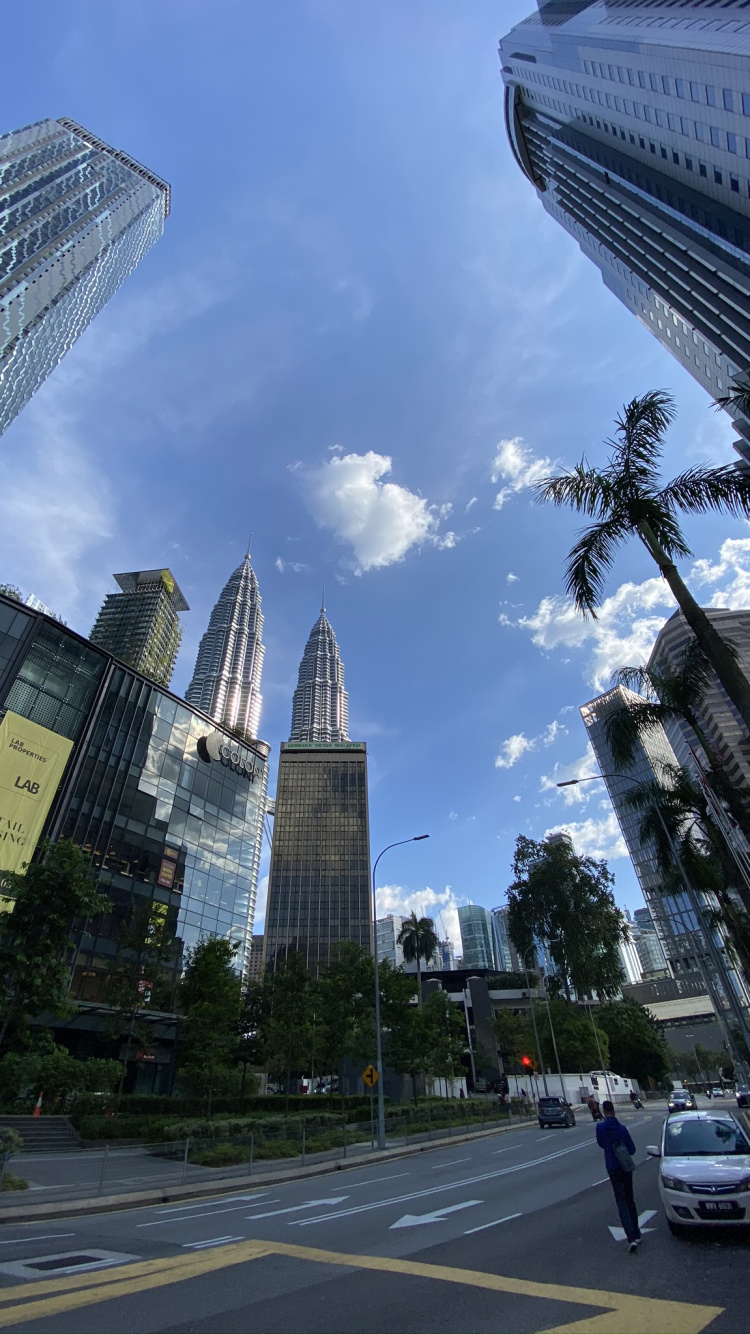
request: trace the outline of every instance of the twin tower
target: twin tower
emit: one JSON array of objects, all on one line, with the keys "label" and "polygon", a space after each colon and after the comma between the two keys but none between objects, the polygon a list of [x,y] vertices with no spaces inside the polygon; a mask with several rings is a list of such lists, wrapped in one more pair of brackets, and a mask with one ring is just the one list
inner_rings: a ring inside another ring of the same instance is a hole
[{"label": "twin tower", "polygon": [[[275,970],[291,952],[301,952],[312,973],[317,973],[342,941],[352,940],[371,950],[368,811],[366,745],[348,740],[348,701],[341,658],[333,630],[323,607],[306,643],[293,700],[290,738],[280,749],[264,945],[264,966]],[[256,738],[262,702],[260,689],[264,650],[262,642],[263,617],[257,580],[248,554],[227,583],[213,611],[198,652],[194,674],[186,693],[187,701],[225,726]]]}]

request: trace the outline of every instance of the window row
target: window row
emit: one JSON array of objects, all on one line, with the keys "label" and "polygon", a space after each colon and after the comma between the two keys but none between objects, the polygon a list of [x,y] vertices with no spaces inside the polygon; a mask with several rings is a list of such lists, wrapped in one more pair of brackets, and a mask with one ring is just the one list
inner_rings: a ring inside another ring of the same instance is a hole
[{"label": "window row", "polygon": [[742,92],[673,76],[640,70],[603,62],[583,59],[583,65],[586,73],[595,77],[656,92],[701,104],[723,109],[729,112],[750,116],[750,92]]}]

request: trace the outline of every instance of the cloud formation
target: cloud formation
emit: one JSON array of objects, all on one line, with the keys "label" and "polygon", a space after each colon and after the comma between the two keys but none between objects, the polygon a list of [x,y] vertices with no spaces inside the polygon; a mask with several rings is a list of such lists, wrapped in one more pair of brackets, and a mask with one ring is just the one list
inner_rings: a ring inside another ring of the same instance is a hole
[{"label": "cloud formation", "polygon": [[585,805],[595,796],[600,796],[604,789],[603,781],[591,782],[560,788],[556,785],[560,782],[576,779],[588,778],[598,773],[598,761],[589,742],[582,756],[570,763],[562,765],[556,764],[550,774],[542,775],[539,790],[561,796],[566,806]]},{"label": "cloud formation", "polygon": [[[381,480],[392,472],[392,459],[369,450],[365,455],[355,454],[335,455],[318,469],[302,470],[309,507],[318,525],[330,529],[339,540],[352,546],[355,558],[354,572],[359,575],[372,569],[384,567],[404,559],[408,551],[434,535],[438,520],[425,499],[403,486]],[[454,545],[445,536],[442,540],[444,546]]]},{"label": "cloud formation", "polygon": [[458,907],[468,902],[465,898],[456,896],[451,886],[446,886],[442,893],[427,887],[413,892],[402,886],[390,884],[377,888],[377,916],[382,918],[387,915],[407,916],[413,911],[433,918],[438,936],[444,938],[443,930],[451,941],[455,952],[460,955],[462,951],[458,914]]},{"label": "cloud formation", "polygon": [[549,457],[536,457],[531,450],[525,446],[521,437],[500,441],[492,467],[491,479],[494,484],[502,480],[505,484],[497,494],[494,503],[494,508],[500,510],[511,496],[531,486],[550,474],[555,465]]},{"label": "cloud formation", "polygon": [[628,857],[628,852],[614,812],[611,812],[601,819],[589,818],[583,821],[560,824],[545,830],[544,838],[553,833],[564,832],[572,838],[577,855],[587,855],[599,859],[613,860]]},{"label": "cloud formation", "polygon": [[529,738],[522,732],[512,736],[502,743],[501,750],[495,760],[495,768],[510,769],[529,751],[535,751],[541,743],[546,747],[555,743],[559,736],[566,735],[568,728],[554,720],[545,727],[542,733],[535,737]]}]

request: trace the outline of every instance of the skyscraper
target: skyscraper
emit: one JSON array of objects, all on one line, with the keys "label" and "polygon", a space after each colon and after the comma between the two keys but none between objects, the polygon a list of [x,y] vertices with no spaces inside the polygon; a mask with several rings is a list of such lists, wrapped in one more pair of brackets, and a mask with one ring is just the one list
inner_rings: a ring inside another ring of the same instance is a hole
[{"label": "skyscraper", "polygon": [[69,118],[43,120],[0,138],[0,430],[1,434],[160,235],[170,210],[170,186],[125,153],[112,148]]},{"label": "skyscraper", "polygon": [[310,633],[299,669],[298,684],[294,694],[290,742],[341,742],[348,740],[348,696],[344,688],[344,672],[335,635],[325,612],[325,607],[321,607],[320,615]]},{"label": "skyscraper", "polygon": [[461,936],[464,968],[477,968],[503,970],[504,962],[497,955],[493,917],[487,909],[479,905],[472,905],[458,907],[458,917]]},{"label": "skyscraper", "polygon": [[185,695],[186,701],[207,713],[224,726],[241,730],[246,736],[257,737],[262,701],[260,689],[263,660],[265,651],[262,640],[263,620],[258,582],[251,565],[249,551],[227,582],[211,614],[208,628],[201,640],[193,676]]},{"label": "skyscraper", "polygon": [[[500,43],[507,134],[517,163],[537,191],[546,211],[566,229],[600,270],[604,282],[714,398],[726,392],[733,376],[750,365],[750,191],[750,17],[742,0],[674,0],[539,0],[539,10],[514,28]],[[750,462],[750,421],[737,415],[737,451]]]},{"label": "skyscraper", "polygon": [[90,634],[90,641],[164,687],[170,682],[182,636],[179,613],[190,609],[170,570],[155,569],[113,575],[122,592],[107,595]]},{"label": "skyscraper", "polygon": [[343,669],[333,631],[322,610],[305,648],[294,698],[291,739],[281,745],[270,870],[266,927],[266,966],[275,970],[292,950],[302,952],[308,967],[316,974],[341,941],[352,940],[371,950],[370,868],[366,744],[348,740],[347,698],[343,685]]}]

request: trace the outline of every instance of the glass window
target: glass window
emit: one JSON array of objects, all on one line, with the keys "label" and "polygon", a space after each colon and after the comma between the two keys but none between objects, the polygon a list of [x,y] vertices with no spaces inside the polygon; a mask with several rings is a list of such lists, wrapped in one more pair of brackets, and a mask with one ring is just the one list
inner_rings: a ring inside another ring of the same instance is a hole
[{"label": "glass window", "polygon": [[686,169],[692,171],[693,169],[693,159],[687,156],[685,158],[685,165]]},{"label": "glass window", "polygon": [[640,87],[644,89],[648,87],[648,83],[646,74],[640,70],[638,72],[638,82]]},{"label": "glass window", "polygon": [[739,194],[739,181],[737,177],[733,175],[730,175],[730,186],[732,191]]},{"label": "glass window", "polygon": [[675,82],[676,95],[681,98],[685,98],[687,95],[686,81],[676,77]]},{"label": "glass window", "polygon": [[727,132],[727,150],[733,153],[738,153],[738,138],[736,134],[732,132]]},{"label": "glass window", "polygon": [[665,1143],[665,1156],[720,1156],[750,1153],[750,1145],[736,1122],[728,1118],[687,1118],[668,1121]]},{"label": "glass window", "polygon": [[697,140],[705,142],[707,141],[707,131],[705,126],[699,122],[695,122],[695,136]]},{"label": "glass window", "polygon": [[660,87],[659,80],[658,76],[654,73],[649,73],[649,80],[650,88],[655,91],[660,91]]},{"label": "glass window", "polygon": [[735,96],[732,90],[727,89],[723,89],[723,101],[724,109],[731,112],[735,110]]},{"label": "glass window", "polygon": [[680,117],[680,130],[683,135],[690,136],[694,131],[694,122],[684,117]]},{"label": "glass window", "polygon": [[696,102],[703,100],[701,95],[702,87],[699,83],[691,81],[689,86],[691,99]]},{"label": "glass window", "polygon": [[721,147],[721,142],[720,132],[717,127],[711,126],[710,129],[710,141],[713,147]]},{"label": "glass window", "polygon": [[707,168],[704,163],[700,162],[699,165],[699,176],[706,178],[707,176]]},{"label": "glass window", "polygon": [[662,84],[662,89],[665,94],[670,95],[671,91],[670,82],[669,76],[663,75],[661,80]]},{"label": "glass window", "polygon": [[742,110],[743,114],[750,116],[750,93],[746,92],[742,92]]},{"label": "glass window", "polygon": [[722,178],[722,174],[720,170],[715,167],[713,174],[715,183],[721,185],[723,182]]},{"label": "glass window", "polygon": [[706,100],[708,105],[713,106],[717,106],[716,95],[716,91],[714,87],[710,85],[706,85]]}]

